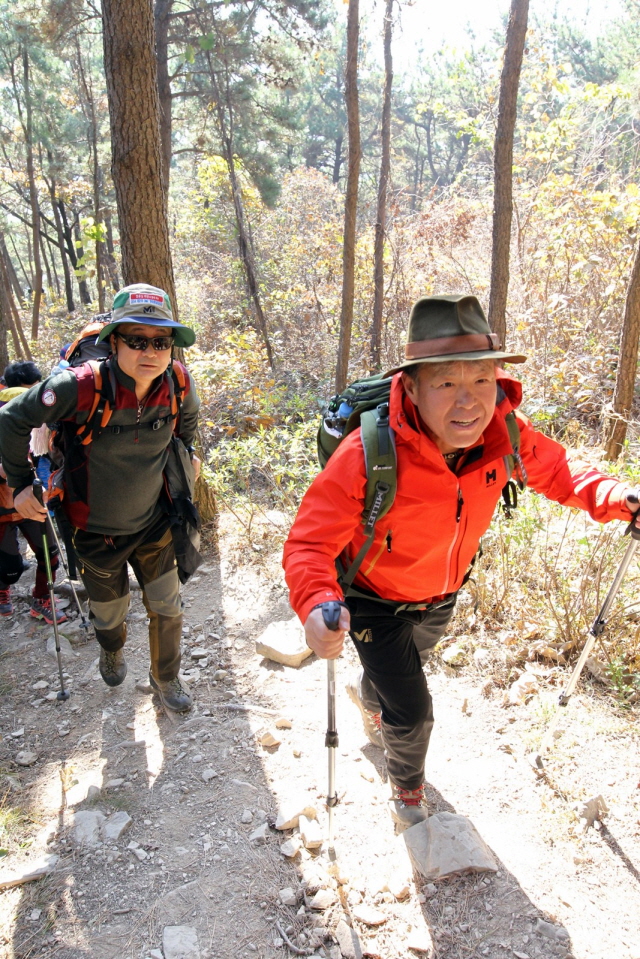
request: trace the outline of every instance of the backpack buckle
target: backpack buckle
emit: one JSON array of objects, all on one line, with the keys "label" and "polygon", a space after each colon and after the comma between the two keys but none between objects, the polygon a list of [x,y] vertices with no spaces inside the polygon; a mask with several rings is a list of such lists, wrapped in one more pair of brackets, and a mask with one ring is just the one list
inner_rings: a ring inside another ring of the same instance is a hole
[{"label": "backpack buckle", "polygon": [[162,419],[158,419],[151,424],[151,428],[154,432],[158,430],[164,425],[164,421]]},{"label": "backpack buckle", "polygon": [[111,432],[114,434],[118,434],[122,432],[122,427],[118,425],[114,425],[116,426],[111,427]]}]

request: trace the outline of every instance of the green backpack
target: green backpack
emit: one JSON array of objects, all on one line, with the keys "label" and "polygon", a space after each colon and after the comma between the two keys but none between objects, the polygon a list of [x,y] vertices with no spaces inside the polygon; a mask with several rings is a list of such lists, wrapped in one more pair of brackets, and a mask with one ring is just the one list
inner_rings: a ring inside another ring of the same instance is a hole
[{"label": "green backpack", "polygon": [[[341,570],[340,581],[344,588],[350,587],[374,539],[376,522],[387,513],[393,504],[397,488],[397,462],[394,433],[389,422],[389,403],[392,378],[375,375],[355,381],[331,399],[323,413],[317,436],[318,461],[322,469],[345,437],[361,427],[367,478],[367,483],[362,520],[367,538],[347,570]],[[517,490],[524,490],[527,484],[526,472],[519,453],[520,433],[514,411],[510,411],[505,417],[513,452],[504,457],[507,474],[510,478],[502,490],[503,506],[507,517],[517,505]],[[505,395],[499,386],[497,402],[501,402]],[[511,478],[515,471],[515,480]]]}]

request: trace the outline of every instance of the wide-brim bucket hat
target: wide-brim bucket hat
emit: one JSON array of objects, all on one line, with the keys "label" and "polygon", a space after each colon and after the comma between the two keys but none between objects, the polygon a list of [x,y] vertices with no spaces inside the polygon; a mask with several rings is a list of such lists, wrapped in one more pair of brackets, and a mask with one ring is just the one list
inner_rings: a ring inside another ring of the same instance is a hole
[{"label": "wide-brim bucket hat", "polygon": [[136,322],[151,326],[168,328],[175,330],[174,343],[176,347],[185,348],[192,346],[196,338],[195,331],[174,320],[170,298],[166,292],[151,285],[139,283],[130,285],[119,291],[114,299],[110,322],[100,332],[97,341],[105,340],[114,332],[119,324],[127,322]]},{"label": "wide-brim bucket hat", "polygon": [[439,295],[423,297],[414,304],[410,315],[405,354],[405,361],[388,371],[386,377],[416,364],[466,360],[494,359],[505,362],[518,363],[526,362],[526,356],[501,350],[498,336],[490,330],[482,308],[477,298],[471,295]]}]

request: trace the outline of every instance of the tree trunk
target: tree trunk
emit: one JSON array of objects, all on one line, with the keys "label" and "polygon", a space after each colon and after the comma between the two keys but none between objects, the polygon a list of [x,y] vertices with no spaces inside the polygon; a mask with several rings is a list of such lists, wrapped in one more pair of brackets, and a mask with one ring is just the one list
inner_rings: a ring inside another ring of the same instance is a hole
[{"label": "tree trunk", "polygon": [[4,258],[0,258],[0,295],[5,323],[11,331],[17,357],[32,360],[32,355],[22,327],[19,314],[14,302],[10,287]]},{"label": "tree trunk", "polygon": [[4,371],[9,361],[7,334],[10,329],[10,325],[5,318],[6,310],[4,302],[4,297],[0,294],[0,372]]},{"label": "tree trunk", "polygon": [[115,257],[115,251],[113,235],[113,229],[111,211],[107,206],[104,217],[106,233],[106,262],[111,281],[113,291],[117,292],[120,288],[117,265]]},{"label": "tree trunk", "polygon": [[634,260],[626,298],[623,324],[620,341],[615,389],[611,410],[606,414],[604,433],[604,447],[606,458],[612,461],[617,460],[625,440],[628,422],[632,407],[637,370],[640,333],[640,243]]},{"label": "tree trunk", "polygon": [[81,300],[82,303],[88,304],[92,303],[92,299],[89,287],[86,278],[78,276],[78,272],[82,272],[85,268],[82,262],[85,256],[85,253],[82,241],[82,237],[79,214],[74,209],[74,220],[73,231],[75,240],[74,244],[77,255],[75,268]]},{"label": "tree trunk", "polygon": [[359,115],[358,84],[359,0],[349,0],[347,34],[347,57],[345,77],[345,95],[348,124],[348,171],[345,207],[343,251],[343,275],[339,341],[335,381],[336,391],[341,391],[346,386],[349,360],[354,306],[356,221],[360,164],[361,157]]},{"label": "tree trunk", "polygon": [[[9,234],[14,253],[22,271],[27,288],[31,286],[26,270],[14,241],[13,236]],[[16,294],[19,302],[22,305],[26,308],[25,290],[21,290],[20,294]]]},{"label": "tree trunk", "polygon": [[42,296],[42,270],[39,239],[40,227],[40,217],[34,169],[32,108],[30,88],[29,60],[27,50],[24,46],[22,52],[25,107],[25,124],[24,128],[26,152],[26,161],[32,219],[33,289],[31,340],[37,340],[39,325],[39,315]]},{"label": "tree trunk", "polygon": [[84,68],[79,39],[76,36],[76,54],[81,91],[84,99],[84,112],[89,125],[89,141],[92,160],[92,180],[93,214],[95,233],[95,254],[96,282],[98,298],[98,311],[103,314],[105,307],[105,295],[103,273],[103,251],[104,245],[100,237],[101,215],[101,173],[98,154],[98,124],[92,87]]},{"label": "tree trunk", "polygon": [[7,249],[4,236],[0,233],[0,255],[4,258],[5,264],[11,287],[19,303],[24,302],[24,292],[20,286],[17,274]]},{"label": "tree trunk", "polygon": [[166,195],[163,186],[163,165],[160,136],[160,109],[158,92],[152,0],[102,0],[104,60],[110,119],[112,152],[112,173],[118,210],[124,283],[144,282],[163,288],[170,296],[176,317],[177,307],[169,238]]},{"label": "tree trunk", "polygon": [[50,294],[52,292],[54,287],[53,280],[53,275],[46,252],[45,241],[41,234],[39,238],[41,259],[44,265],[47,281],[47,288]]},{"label": "tree trunk", "polygon": [[168,61],[168,38],[169,18],[174,0],[155,0],[154,18],[158,87],[160,110],[160,130],[162,161],[162,179],[165,192],[168,198],[170,179],[170,170],[172,154],[172,95]]},{"label": "tree trunk", "polygon": [[384,21],[384,50],[385,78],[383,96],[381,128],[381,160],[378,190],[374,248],[374,300],[371,336],[371,347],[370,366],[371,372],[377,372],[380,368],[384,295],[384,244],[386,231],[387,191],[390,168],[391,95],[392,93],[393,71],[391,47],[392,33],[392,17],[394,0],[387,0]]},{"label": "tree trunk", "polygon": [[494,149],[494,192],[490,294],[488,319],[490,327],[498,336],[502,345],[506,344],[506,309],[509,280],[509,265],[512,212],[512,187],[513,143],[516,118],[518,90],[527,28],[529,0],[511,0],[504,55],[504,62],[501,77],[498,118]]},{"label": "tree trunk", "polygon": [[[49,252],[50,261],[56,296],[59,299],[61,295],[61,290],[55,255],[54,246],[51,241],[52,240],[47,239],[47,245]],[[61,255],[63,255],[63,251],[61,251]]]},{"label": "tree trunk", "polygon": [[[60,251],[64,280],[66,304],[68,312],[73,312],[75,308],[71,275],[60,211],[56,196],[56,182],[52,172],[48,184],[50,199]],[[51,154],[49,154],[50,165],[51,167]]]}]

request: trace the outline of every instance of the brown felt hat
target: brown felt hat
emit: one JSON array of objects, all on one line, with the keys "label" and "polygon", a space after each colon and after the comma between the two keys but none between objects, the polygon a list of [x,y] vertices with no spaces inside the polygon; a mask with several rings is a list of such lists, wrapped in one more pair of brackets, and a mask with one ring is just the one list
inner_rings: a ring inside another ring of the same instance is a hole
[{"label": "brown felt hat", "polygon": [[405,356],[405,361],[387,372],[388,376],[415,364],[467,360],[491,359],[514,363],[524,363],[527,358],[523,355],[501,351],[497,335],[491,332],[480,303],[474,295],[438,295],[421,297],[414,305],[410,315]]}]

